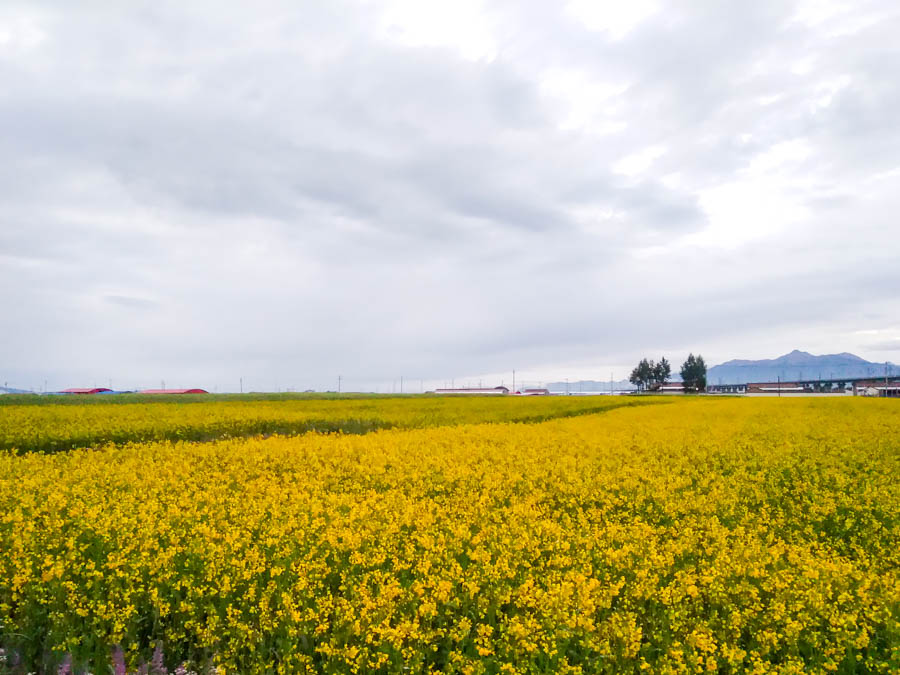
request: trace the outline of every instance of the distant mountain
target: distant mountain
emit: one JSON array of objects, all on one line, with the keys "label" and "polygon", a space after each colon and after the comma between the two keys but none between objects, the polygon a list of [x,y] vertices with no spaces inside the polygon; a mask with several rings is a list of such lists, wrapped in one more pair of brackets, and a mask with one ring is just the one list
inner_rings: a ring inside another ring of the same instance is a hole
[{"label": "distant mountain", "polygon": [[[567,391],[570,393],[599,392],[608,393],[610,390],[610,381],[579,380],[581,381],[561,382],[551,382],[546,384],[546,388],[553,393],[564,393]],[[613,391],[634,391],[635,387],[626,379],[612,382]]]},{"label": "distant mountain", "polygon": [[869,362],[853,354],[847,353],[824,355],[814,355],[798,349],[774,359],[752,360],[735,359],[709,368],[707,374],[707,383],[712,384],[741,384],[751,382],[776,382],[779,377],[783,381],[872,377],[883,377],[887,366],[888,375],[900,375],[900,368],[893,364]]},{"label": "distant mountain", "polygon": [[0,386],[0,395],[7,394],[20,394],[33,393],[33,392],[26,390]]}]

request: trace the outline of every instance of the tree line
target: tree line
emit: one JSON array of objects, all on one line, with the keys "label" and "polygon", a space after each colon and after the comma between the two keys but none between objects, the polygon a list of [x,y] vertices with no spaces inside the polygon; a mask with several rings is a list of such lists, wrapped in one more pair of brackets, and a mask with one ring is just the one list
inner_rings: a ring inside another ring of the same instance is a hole
[{"label": "tree line", "polygon": [[[643,358],[630,374],[629,381],[637,387],[639,391],[656,391],[666,384],[671,376],[671,366],[664,356],[657,362]],[[682,365],[680,371],[683,389],[687,392],[703,392],[706,388],[706,363],[701,355],[695,356],[691,353]]]}]

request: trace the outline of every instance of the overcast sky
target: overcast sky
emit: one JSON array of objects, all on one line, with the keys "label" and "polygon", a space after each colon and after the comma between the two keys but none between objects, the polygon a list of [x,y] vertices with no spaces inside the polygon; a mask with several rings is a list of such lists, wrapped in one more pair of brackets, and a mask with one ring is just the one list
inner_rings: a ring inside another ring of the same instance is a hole
[{"label": "overcast sky", "polygon": [[769,358],[797,348],[819,353],[849,351],[875,361],[900,361],[900,6],[895,0],[707,2],[598,1],[310,2],[140,2],[3,0],[0,11],[0,384],[55,389],[70,386],[200,386],[220,391],[246,389],[333,388],[390,390],[404,375],[407,391],[445,383],[520,381],[622,377],[639,358],[666,355],[677,366],[691,350],[713,364],[732,358]]}]

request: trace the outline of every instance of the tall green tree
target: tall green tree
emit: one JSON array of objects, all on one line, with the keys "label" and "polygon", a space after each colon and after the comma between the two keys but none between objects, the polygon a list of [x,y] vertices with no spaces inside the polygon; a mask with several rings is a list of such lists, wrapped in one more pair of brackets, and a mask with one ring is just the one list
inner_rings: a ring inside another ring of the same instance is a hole
[{"label": "tall green tree", "polygon": [[639,391],[658,389],[661,385],[666,383],[671,375],[671,366],[664,356],[658,363],[644,358],[639,363],[633,370],[630,376],[629,381],[637,387]]},{"label": "tall green tree", "polygon": [[667,383],[671,375],[671,366],[665,357],[662,357],[658,363],[654,366],[653,373],[653,378],[656,389]]},{"label": "tall green tree", "polygon": [[637,387],[639,391],[645,390],[652,382],[655,366],[653,362],[643,358],[633,370],[628,380]]},{"label": "tall green tree", "polygon": [[682,379],[684,388],[686,392],[703,392],[706,388],[706,378],[707,370],[705,362],[701,355],[695,356],[691,353],[682,365],[680,372]]}]

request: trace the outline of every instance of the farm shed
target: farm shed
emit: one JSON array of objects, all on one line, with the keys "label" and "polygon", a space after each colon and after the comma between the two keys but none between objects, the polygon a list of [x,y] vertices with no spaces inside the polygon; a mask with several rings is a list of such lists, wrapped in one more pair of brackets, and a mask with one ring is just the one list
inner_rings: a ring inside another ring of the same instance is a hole
[{"label": "farm shed", "polygon": [[674,383],[666,383],[661,385],[656,391],[657,393],[664,394],[685,394],[684,385],[682,382],[676,382]]},{"label": "farm shed", "polygon": [[803,393],[807,390],[802,383],[792,382],[770,382],[766,383],[747,383],[746,393],[750,394],[762,394],[795,393]]},{"label": "farm shed", "polygon": [[887,385],[883,384],[872,386],[859,387],[855,388],[855,395],[859,396],[893,398],[900,398],[900,383],[896,383]]}]

